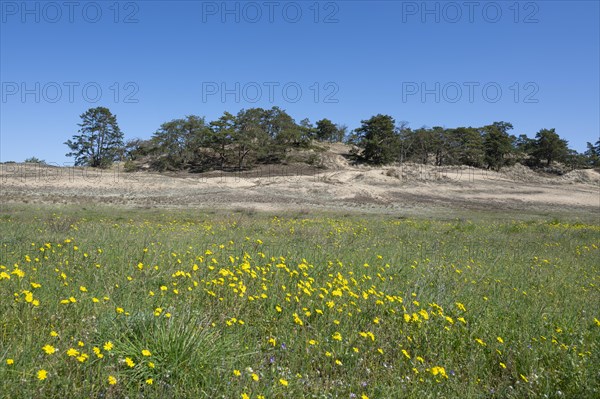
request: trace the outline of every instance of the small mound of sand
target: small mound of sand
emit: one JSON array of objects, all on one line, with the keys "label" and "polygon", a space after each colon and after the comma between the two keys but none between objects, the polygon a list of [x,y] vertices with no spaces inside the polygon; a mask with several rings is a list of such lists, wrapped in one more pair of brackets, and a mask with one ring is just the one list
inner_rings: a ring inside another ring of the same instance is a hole
[{"label": "small mound of sand", "polygon": [[416,181],[440,181],[459,180],[464,168],[459,166],[451,166],[439,167],[431,165],[426,165],[409,163],[405,163],[396,167],[387,168],[383,169],[386,176],[395,178],[400,180],[413,182]]},{"label": "small mound of sand", "polygon": [[541,183],[546,181],[547,179],[526,166],[521,164],[516,164],[509,167],[502,168],[500,172],[511,180],[516,181],[520,181],[534,183]]},{"label": "small mound of sand", "polygon": [[319,155],[320,157],[320,166],[321,166],[327,169],[337,170],[344,169],[349,169],[350,165],[347,159],[343,156],[339,154],[328,152],[326,152]]},{"label": "small mound of sand", "polygon": [[587,184],[600,185],[600,174],[598,171],[591,169],[582,169],[578,170],[574,170],[569,172],[562,176],[561,175],[561,180],[570,182]]}]

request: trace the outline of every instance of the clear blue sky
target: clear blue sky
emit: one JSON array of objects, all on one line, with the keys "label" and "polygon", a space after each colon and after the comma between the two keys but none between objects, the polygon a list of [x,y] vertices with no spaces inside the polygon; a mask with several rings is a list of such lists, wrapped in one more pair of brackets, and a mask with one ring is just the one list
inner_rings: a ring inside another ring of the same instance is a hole
[{"label": "clear blue sky", "polygon": [[479,2],[471,8],[466,2],[346,1],[329,2],[291,1],[228,2],[224,10],[222,2],[180,1],[122,1],[78,2],[70,7],[63,2],[1,1],[0,78],[2,83],[0,161],[21,161],[30,155],[61,164],[70,161],[64,142],[77,132],[80,115],[90,107],[107,106],[116,116],[126,138],[149,138],[163,122],[195,113],[213,121],[226,110],[236,114],[241,108],[281,106],[298,121],[308,116],[312,122],[325,117],[354,129],[371,116],[383,112],[416,128],[423,126],[480,126],[501,120],[511,122],[515,133],[533,137],[540,128],[555,128],[577,151],[585,151],[585,143],[598,141],[600,129],[599,1],[548,1],[526,2]]}]

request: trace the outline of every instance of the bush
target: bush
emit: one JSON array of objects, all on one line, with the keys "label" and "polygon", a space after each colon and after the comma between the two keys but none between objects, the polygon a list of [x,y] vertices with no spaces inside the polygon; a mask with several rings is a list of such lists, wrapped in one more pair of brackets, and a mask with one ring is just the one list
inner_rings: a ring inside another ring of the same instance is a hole
[{"label": "bush", "polygon": [[124,171],[127,172],[134,172],[138,170],[139,168],[136,164],[136,163],[130,160],[126,160],[124,164]]},{"label": "bush", "polygon": [[29,163],[46,164],[46,161],[44,160],[42,160],[34,156],[35,157],[31,157],[24,160],[24,163]]}]

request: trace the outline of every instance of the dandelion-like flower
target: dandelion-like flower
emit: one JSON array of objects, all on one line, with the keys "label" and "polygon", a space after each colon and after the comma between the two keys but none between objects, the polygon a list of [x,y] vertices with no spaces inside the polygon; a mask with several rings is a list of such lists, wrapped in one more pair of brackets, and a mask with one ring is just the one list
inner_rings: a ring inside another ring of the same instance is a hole
[{"label": "dandelion-like flower", "polygon": [[44,369],[40,369],[39,371],[38,369],[37,376],[38,380],[42,381],[46,379],[47,379],[47,371]]},{"label": "dandelion-like flower", "polygon": [[302,326],[303,326],[303,322],[300,318],[297,313],[293,313],[294,322],[299,325]]},{"label": "dandelion-like flower", "polygon": [[69,348],[67,351],[67,356],[71,357],[75,357],[79,355],[79,351],[73,348]]},{"label": "dandelion-like flower", "polygon": [[440,375],[445,378],[448,378],[444,367],[441,367],[437,366],[432,368],[431,367],[431,371],[434,376]]}]

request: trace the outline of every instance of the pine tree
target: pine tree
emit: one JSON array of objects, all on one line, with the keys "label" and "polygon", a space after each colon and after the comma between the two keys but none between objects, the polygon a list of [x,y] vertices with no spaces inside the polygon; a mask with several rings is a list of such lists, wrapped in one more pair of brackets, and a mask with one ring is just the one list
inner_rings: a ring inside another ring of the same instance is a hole
[{"label": "pine tree", "polygon": [[533,155],[539,163],[542,160],[546,160],[546,164],[549,166],[555,161],[562,161],[568,154],[568,144],[566,140],[560,138],[560,137],[555,131],[555,129],[541,129],[536,135],[536,139],[533,152]]},{"label": "pine tree", "polygon": [[356,130],[359,146],[363,148],[361,156],[367,162],[374,164],[386,164],[391,162],[399,155],[399,138],[395,131],[395,121],[391,116],[379,114],[372,117],[368,120],[361,121],[362,126]]},{"label": "pine tree", "polygon": [[114,161],[118,160],[124,146],[123,139],[123,134],[117,124],[116,116],[112,114],[108,108],[102,107],[92,108],[81,115],[82,123],[78,125],[80,127],[79,134],[73,136],[73,140],[68,140],[64,143],[72,150],[65,156],[75,157],[75,165],[80,166],[103,167],[109,167]]}]

